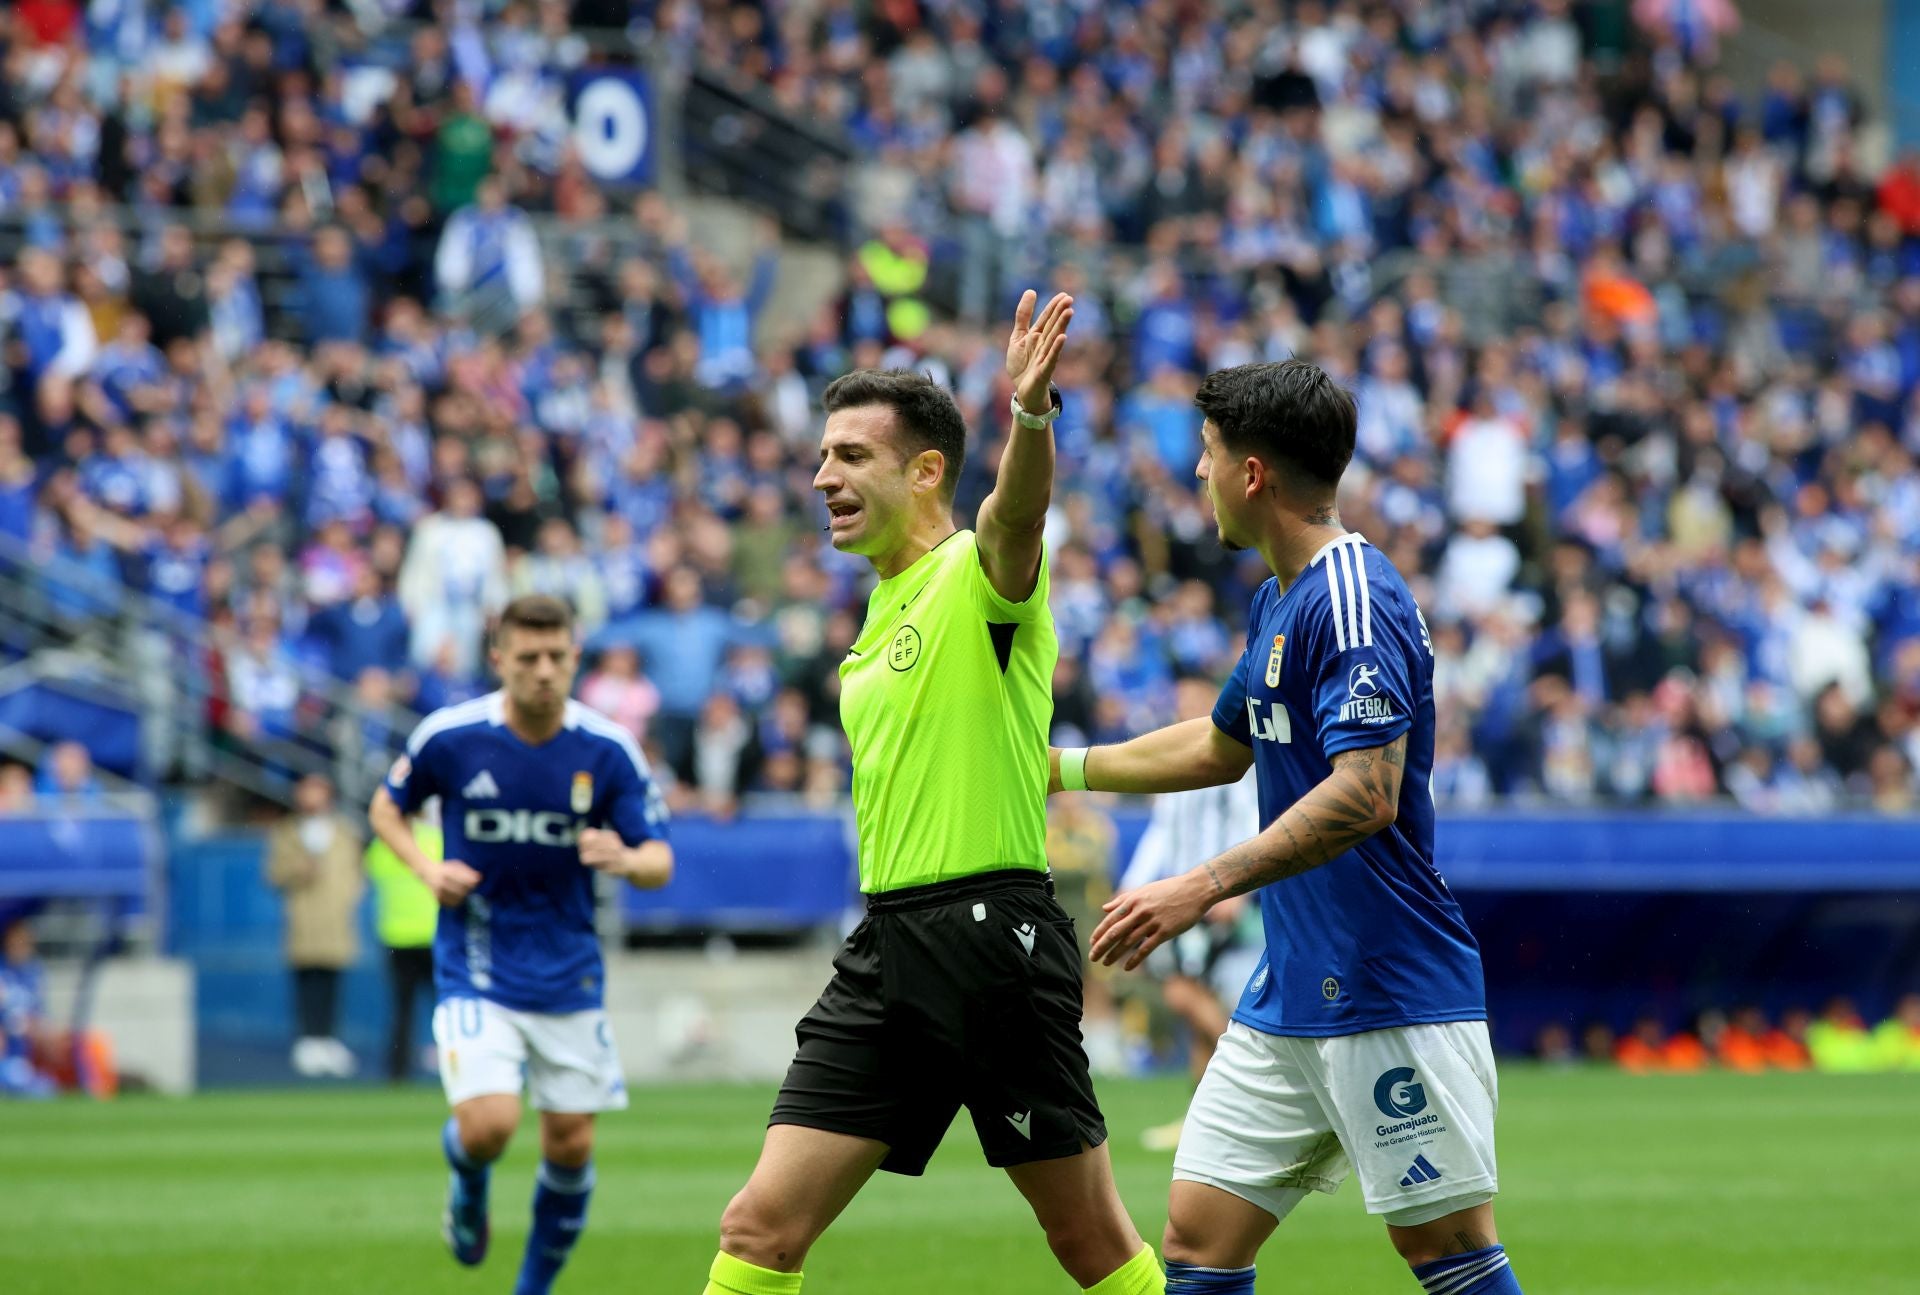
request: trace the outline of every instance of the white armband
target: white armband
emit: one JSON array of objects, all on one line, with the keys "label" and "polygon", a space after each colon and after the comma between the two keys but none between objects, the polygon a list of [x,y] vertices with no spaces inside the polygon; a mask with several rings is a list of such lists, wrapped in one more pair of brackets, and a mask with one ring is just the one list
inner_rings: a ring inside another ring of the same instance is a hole
[{"label": "white armband", "polygon": [[1060,758],[1060,769],[1062,788],[1068,791],[1084,791],[1089,789],[1085,771],[1085,767],[1090,749],[1088,747],[1063,749]]}]

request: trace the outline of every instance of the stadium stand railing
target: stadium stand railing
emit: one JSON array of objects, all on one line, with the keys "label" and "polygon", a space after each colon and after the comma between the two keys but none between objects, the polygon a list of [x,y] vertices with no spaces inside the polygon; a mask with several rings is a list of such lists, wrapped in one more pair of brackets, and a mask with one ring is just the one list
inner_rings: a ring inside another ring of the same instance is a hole
[{"label": "stadium stand railing", "polygon": [[[169,209],[163,222],[122,204],[104,204],[86,213],[86,221],[106,221],[117,225],[132,241],[136,256],[142,249],[138,240],[156,233],[162,225],[178,225],[192,233],[197,261],[205,265],[223,242],[242,239],[252,247],[255,259],[254,274],[268,336],[284,340],[300,338],[298,267],[293,248],[309,243],[324,221],[307,230],[263,229],[256,223],[234,220],[224,214],[191,208]],[[567,253],[567,244],[580,239],[631,235],[631,223],[623,219],[562,222],[548,213],[527,213],[539,241],[550,290],[545,306],[562,326],[576,335],[596,336],[598,311],[586,276]],[[17,211],[0,211],[0,261],[15,262],[25,245],[24,217]],[[72,209],[55,204],[53,208],[68,229],[83,223]]]},{"label": "stadium stand railing", "polygon": [[[34,551],[11,538],[0,535],[0,646],[24,659],[11,668],[35,682],[84,697],[108,689],[128,699],[139,715],[141,752],[133,765],[150,778],[174,770],[186,784],[225,783],[275,804],[290,805],[292,784],[307,773],[332,776],[344,797],[365,799],[395,751],[344,749],[337,734],[365,712],[350,690],[331,678],[302,671],[300,701],[288,734],[214,734],[213,716],[230,701],[217,672],[224,653],[208,623],[132,589],[86,571],[62,570],[60,598],[50,593]],[[38,740],[95,737],[85,716],[48,716]],[[413,711],[394,706],[387,728],[403,738],[420,718]]]},{"label": "stadium stand railing", "polygon": [[855,160],[852,145],[836,128],[818,121],[804,121],[784,111],[764,89],[720,69],[697,68],[686,78],[681,105],[684,179],[704,191],[741,200],[777,213],[785,227],[803,239],[844,244],[847,239],[841,196],[846,187],[846,171]]}]

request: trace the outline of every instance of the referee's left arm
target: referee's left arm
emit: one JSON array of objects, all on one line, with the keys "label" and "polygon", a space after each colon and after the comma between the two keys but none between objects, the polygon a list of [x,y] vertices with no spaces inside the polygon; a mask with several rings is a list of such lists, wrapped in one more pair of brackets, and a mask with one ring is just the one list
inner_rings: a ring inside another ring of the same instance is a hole
[{"label": "referee's left arm", "polygon": [[975,527],[977,548],[985,574],[997,593],[1010,603],[1024,603],[1032,594],[1038,578],[1054,471],[1053,419],[1058,415],[1051,382],[1072,316],[1072,298],[1059,293],[1034,317],[1036,294],[1030,290],[1021,297],[1008,347],[1006,369],[1014,384],[1014,408],[1010,411],[1012,426],[998,469],[994,490],[981,505]]}]

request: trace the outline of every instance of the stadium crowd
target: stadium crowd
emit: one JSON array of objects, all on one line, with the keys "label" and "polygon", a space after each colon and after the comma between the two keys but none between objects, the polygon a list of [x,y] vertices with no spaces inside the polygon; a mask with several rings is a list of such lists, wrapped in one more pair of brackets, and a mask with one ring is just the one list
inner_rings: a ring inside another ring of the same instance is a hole
[{"label": "stadium crowd", "polygon": [[[830,551],[811,484],[822,385],[851,366],[912,365],[952,385],[977,436],[959,490],[963,519],[990,485],[1006,403],[999,315],[1023,285],[1075,293],[1052,542],[1060,741],[1110,741],[1169,719],[1175,678],[1229,667],[1257,567],[1220,551],[1194,481],[1196,376],[1243,361],[1307,354],[1357,392],[1360,448],[1341,515],[1410,573],[1432,629],[1440,726],[1435,792],[1456,807],[1503,797],[1689,803],[1729,797],[1755,812],[1914,808],[1920,721],[1920,158],[1885,162],[1844,64],[1776,68],[1756,95],[1716,71],[1710,31],[1659,29],[1663,5],[1534,3],[976,3],[876,5],[567,4],[34,3],[0,17],[0,231],[20,248],[0,270],[0,330],[11,382],[0,417],[0,541],[32,555],[56,603],[80,617],[115,606],[122,583],[207,626],[217,695],[204,718],[231,743],[296,732],[322,679],[351,691],[358,717],[337,745],[379,754],[401,736],[394,704],[424,710],[484,691],[483,627],[512,593],[554,591],[578,606],[594,649],[583,697],[643,735],[688,800],[723,813],[753,790],[833,798],[845,788],[835,673],[862,615],[863,567]],[[564,73],[587,57],[578,22],[628,23],[663,61],[727,67],[858,145],[845,201],[855,223],[844,295],[791,328],[763,316],[779,264],[770,220],[751,267],[710,255],[660,195],[602,192],[565,142]],[[291,295],[270,310],[260,262],[267,251],[291,267]]]}]

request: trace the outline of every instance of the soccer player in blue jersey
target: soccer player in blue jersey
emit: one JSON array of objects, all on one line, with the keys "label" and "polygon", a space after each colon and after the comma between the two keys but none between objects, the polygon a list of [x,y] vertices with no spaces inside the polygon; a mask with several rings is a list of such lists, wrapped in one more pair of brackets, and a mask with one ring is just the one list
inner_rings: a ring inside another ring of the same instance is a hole
[{"label": "soccer player in blue jersey", "polygon": [[[604,968],[594,921],[595,875],[603,872],[644,888],[664,886],[673,871],[664,807],[637,742],[623,727],[568,698],[580,657],[570,608],[557,598],[531,594],[506,606],[490,651],[502,690],[434,713],[421,722],[370,807],[374,832],[434,891],[442,906],[434,946],[436,993],[434,1025],[443,1085],[453,1110],[440,1139],[452,1172],[443,1232],[456,1261],[477,1266],[488,1251],[488,1167],[503,1153],[519,1122],[523,1080],[540,1115],[542,1158],[533,1199],[533,1220],[515,1294],[547,1293],[584,1225],[594,1178],[591,1158],[595,1115],[627,1106],[622,1072],[603,1007]],[[441,799],[445,862],[433,860],[416,842],[407,820],[429,797]]]},{"label": "soccer player in blue jersey", "polygon": [[1257,550],[1274,575],[1254,596],[1245,651],[1211,714],[1111,746],[1056,752],[1056,787],[1158,793],[1233,782],[1254,765],[1264,831],[1183,874],[1115,895],[1091,939],[1092,957],[1132,968],[1226,897],[1257,891],[1268,944],[1194,1097],[1176,1155],[1165,1244],[1168,1295],[1252,1293],[1257,1250],[1308,1190],[1330,1192],[1356,1170],[1368,1211],[1383,1217],[1392,1243],[1430,1295],[1517,1295],[1520,1289],[1494,1227],[1496,1089],[1478,948],[1434,864],[1432,648],[1422,615],[1394,565],[1339,521],[1335,493],[1355,446],[1355,402],[1312,363],[1293,360],[1240,366],[1207,376],[1197,392],[1204,446],[1197,466],[1227,548]]}]

